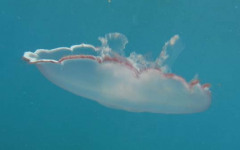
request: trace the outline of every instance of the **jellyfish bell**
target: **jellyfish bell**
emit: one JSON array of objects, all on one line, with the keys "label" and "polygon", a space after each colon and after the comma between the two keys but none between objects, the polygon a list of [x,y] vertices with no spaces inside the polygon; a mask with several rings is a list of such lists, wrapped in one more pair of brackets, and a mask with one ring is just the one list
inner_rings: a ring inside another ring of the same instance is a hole
[{"label": "jellyfish bell", "polygon": [[[125,57],[122,55],[126,44],[128,43],[127,39],[123,34],[117,33],[110,33],[104,37],[100,37],[99,39],[103,45],[97,47],[89,44],[83,44],[71,46],[70,48],[64,47],[49,50],[43,49],[39,49],[34,52],[25,52],[23,58],[31,64],[35,64],[44,76],[52,82],[62,88],[77,95],[93,100],[108,107],[135,112],[143,112],[162,113],[175,114],[192,113],[204,111],[210,106],[211,100],[211,96],[209,88],[210,84],[201,84],[197,78],[188,83],[184,78],[169,72],[168,59],[171,59],[171,55],[169,55],[168,50],[175,45],[180,36],[176,35],[168,41],[166,42],[160,55],[154,62],[146,61],[142,55],[134,53],[131,53],[129,57]],[[179,52],[176,52],[175,58]]]}]

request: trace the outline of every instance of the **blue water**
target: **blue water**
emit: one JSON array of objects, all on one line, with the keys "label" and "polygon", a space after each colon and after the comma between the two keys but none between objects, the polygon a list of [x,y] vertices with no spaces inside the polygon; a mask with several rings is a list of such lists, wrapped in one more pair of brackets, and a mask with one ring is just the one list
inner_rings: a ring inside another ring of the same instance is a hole
[{"label": "blue water", "polygon": [[[109,4],[108,0],[63,0],[59,1],[49,0],[0,0],[0,43],[1,55],[0,64],[1,68],[0,73],[0,150],[141,150],[174,150],[178,149],[185,150],[240,150],[240,145],[240,58],[240,0],[201,0],[197,1],[189,0],[112,0]],[[132,113],[120,110],[109,109],[93,101],[72,94],[54,85],[45,78],[34,65],[30,65],[22,60],[22,56],[25,51],[33,51],[39,48],[49,49],[62,46],[69,46],[83,42],[98,45],[97,37],[110,32],[119,32],[124,34],[128,37],[129,43],[126,48],[126,54],[132,51],[144,54],[150,58],[155,58],[160,52],[161,48],[168,39],[175,34],[179,34],[185,47],[173,66],[173,72],[184,77],[189,81],[198,73],[201,83],[211,83],[212,99],[212,106],[206,111],[201,113],[184,115],[171,115],[144,113]]]}]

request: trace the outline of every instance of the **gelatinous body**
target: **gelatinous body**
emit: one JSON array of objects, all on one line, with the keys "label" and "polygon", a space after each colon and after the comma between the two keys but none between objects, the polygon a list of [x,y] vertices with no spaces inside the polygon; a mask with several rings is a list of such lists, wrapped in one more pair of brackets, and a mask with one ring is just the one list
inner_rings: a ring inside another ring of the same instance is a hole
[{"label": "gelatinous body", "polygon": [[172,53],[174,57],[178,56],[174,52],[168,52],[177,42],[180,36],[176,35],[166,42],[160,55],[155,62],[149,62],[145,60],[143,56],[132,52],[129,57],[123,57],[123,50],[128,42],[126,37],[119,33],[111,33],[99,38],[102,44],[102,45],[98,47],[88,44],[75,45],[69,48],[63,47],[49,50],[39,49],[34,52],[25,52],[23,58],[30,63],[36,65],[47,79],[64,89],[80,96],[94,100],[106,106],[113,108],[121,109],[129,111],[138,112],[171,113],[176,114],[200,112],[206,110],[210,105],[211,101],[211,97],[209,88],[209,84],[200,84],[199,80],[195,79],[188,83],[180,76],[170,73],[169,65],[167,60],[171,60]]}]

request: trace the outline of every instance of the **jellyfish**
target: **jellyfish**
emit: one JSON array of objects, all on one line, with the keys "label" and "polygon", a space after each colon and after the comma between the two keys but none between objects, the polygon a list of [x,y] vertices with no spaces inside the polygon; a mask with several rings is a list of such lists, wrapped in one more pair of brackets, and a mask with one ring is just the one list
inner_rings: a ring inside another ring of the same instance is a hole
[{"label": "jellyfish", "polygon": [[66,90],[77,95],[97,102],[105,106],[112,108],[135,112],[163,113],[166,114],[181,114],[201,112],[207,109],[211,103],[210,83],[202,84],[196,78],[188,82],[181,76],[172,73],[171,66],[181,51],[174,48],[179,40],[179,35],[175,35],[168,41],[164,45],[160,54],[155,61],[149,61],[145,59],[143,55],[132,52],[129,56],[125,56],[124,50],[128,40],[126,36],[120,33],[110,33],[98,38],[101,44],[98,46],[83,43],[79,45],[74,45],[70,47],[61,47],[53,49],[39,49],[34,52],[25,52],[23,56],[24,60],[31,64],[35,64],[42,74],[53,83]]}]

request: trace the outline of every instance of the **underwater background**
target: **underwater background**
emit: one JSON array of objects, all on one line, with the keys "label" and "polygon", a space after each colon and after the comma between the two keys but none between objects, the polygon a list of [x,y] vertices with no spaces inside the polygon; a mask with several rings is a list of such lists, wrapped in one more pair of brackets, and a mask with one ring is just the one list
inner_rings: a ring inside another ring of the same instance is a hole
[{"label": "underwater background", "polygon": [[[12,0],[0,0],[0,50],[1,54],[0,67],[0,150],[129,150],[174,150],[178,149],[191,150],[224,150],[228,149],[235,150],[240,150],[240,30],[240,0],[120,0]],[[202,83],[211,83],[212,103],[210,108],[204,112],[194,114],[174,115],[147,113],[135,113],[107,108],[91,100],[77,96],[58,87],[47,80],[37,69],[34,65],[27,64],[22,58],[24,51],[34,51],[40,48],[49,49],[83,43],[99,45],[98,37],[111,32],[119,32],[127,36],[129,42],[125,50],[126,55],[133,51],[140,53],[153,60],[158,56],[164,43],[174,35],[178,33],[185,48],[175,62],[172,71],[189,81],[197,74]]]}]

